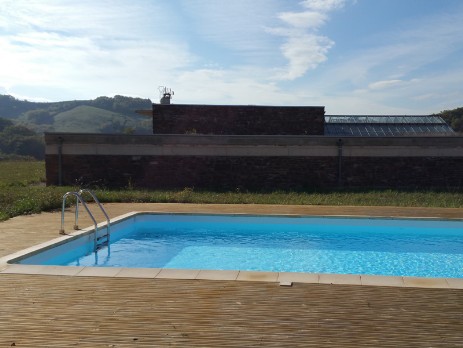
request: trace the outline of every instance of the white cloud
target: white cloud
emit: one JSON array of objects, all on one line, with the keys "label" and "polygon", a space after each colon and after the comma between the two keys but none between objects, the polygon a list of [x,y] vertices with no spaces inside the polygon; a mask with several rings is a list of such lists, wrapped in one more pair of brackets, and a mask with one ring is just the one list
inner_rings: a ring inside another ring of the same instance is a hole
[{"label": "white cloud", "polygon": [[283,44],[281,48],[284,56],[289,60],[288,68],[281,72],[279,76],[282,79],[292,80],[302,76],[306,73],[307,70],[316,68],[318,65],[326,60],[326,55],[328,51],[334,43],[326,37],[307,34],[294,37],[289,37],[286,43]]},{"label": "white cloud", "polygon": [[368,87],[371,90],[380,90],[384,89],[398,86],[402,84],[404,82],[401,80],[396,80],[398,79],[394,80],[387,80],[374,82],[369,84]]},{"label": "white cloud", "polygon": [[[0,5],[0,19],[11,32],[58,32],[64,35],[74,36],[99,37],[119,37],[146,38],[150,34],[144,29],[146,24],[150,22],[161,24],[167,21],[162,7],[154,4],[143,7],[143,3],[135,1],[129,2],[122,0],[116,0],[112,1],[104,0],[95,1],[91,0],[81,0],[77,2],[72,0],[49,1],[39,0],[1,0]],[[144,25],[134,25],[134,23],[141,23]]]},{"label": "white cloud", "polygon": [[[336,77],[330,77],[322,76],[317,85],[306,86],[307,89],[316,88],[320,90],[320,100],[327,106],[326,113],[331,114],[430,114],[447,109],[460,108],[463,95],[463,68],[449,70],[444,73],[421,74],[419,78],[414,78],[407,80],[386,80],[369,83],[362,89],[363,83],[353,83],[350,90],[345,86],[350,86],[344,79],[336,80]],[[337,89],[338,85],[343,85],[342,90]]]},{"label": "white cloud", "polygon": [[312,10],[323,12],[331,11],[332,10],[342,8],[345,4],[345,0],[304,0],[301,4],[306,7]]},{"label": "white cloud", "polygon": [[312,28],[317,29],[325,23],[327,19],[327,17],[324,13],[308,11],[303,12],[298,12],[300,13],[292,12],[285,12],[281,13],[278,17],[283,21],[295,28],[306,29]]},{"label": "white cloud", "polygon": [[0,50],[1,54],[0,77],[1,84],[15,95],[23,95],[31,93],[23,90],[38,89],[39,85],[43,89],[67,91],[76,98],[91,98],[113,91],[119,94],[143,94],[155,88],[153,78],[165,79],[176,70],[189,66],[196,57],[189,52],[188,46],[181,40],[171,40],[170,34],[161,36],[151,30],[152,22],[163,26],[167,19],[152,6],[144,7],[138,2],[132,4],[124,1],[95,1],[84,0],[77,3],[65,0],[58,2],[29,1],[15,0],[0,3],[0,22],[9,23],[4,25],[6,32],[0,34]]},{"label": "white cloud", "polygon": [[184,0],[182,3],[182,12],[187,14],[189,33],[197,36],[202,40],[210,44],[205,50],[212,48],[226,54],[228,50],[240,57],[238,58],[254,63],[270,56],[275,50],[265,31],[265,27],[270,25],[275,21],[274,16],[279,6],[278,0],[241,0],[227,1],[205,0]]},{"label": "white cloud", "polygon": [[373,82],[368,85],[368,90],[373,91],[378,91],[380,92],[388,90],[396,91],[408,89],[412,88],[416,88],[424,83],[422,79],[414,78],[409,80],[399,79],[394,79],[378,81]]},{"label": "white cloud", "polygon": [[255,69],[243,68],[239,68],[232,70],[208,69],[200,69],[192,71],[183,72],[173,80],[173,84],[176,85],[174,103],[213,104],[239,104],[282,105],[297,104],[298,99],[289,92],[284,92],[274,83],[267,83],[263,77],[266,73],[265,70],[259,71]]},{"label": "white cloud", "polygon": [[[329,38],[314,34],[328,19],[327,11],[334,8],[333,4],[322,7],[315,2],[311,4],[304,2],[300,12],[281,11],[285,6],[278,0],[238,0],[231,2],[200,0],[181,1],[181,9],[145,1],[103,0],[96,2],[92,0],[48,2],[36,0],[2,0],[0,7],[0,25],[5,31],[0,36],[0,50],[3,64],[0,68],[0,84],[20,95],[31,95],[31,89],[67,90],[77,98],[89,98],[110,92],[132,95],[154,94],[158,85],[181,86],[187,96],[195,94],[193,84],[185,76],[200,84],[214,85],[214,93],[225,101],[237,103],[247,102],[262,103],[297,103],[292,93],[282,94],[272,76],[278,75],[280,79],[295,79],[324,61],[333,43]],[[196,47],[190,47],[191,41],[187,43],[188,34],[214,44],[204,48],[223,47],[239,54],[227,64],[211,59]],[[271,32],[284,40],[279,56],[274,35],[269,35],[268,27],[275,28]],[[182,28],[179,17],[188,20],[188,28]],[[200,69],[200,65],[216,67],[214,69]],[[287,68],[277,68],[287,59]],[[213,76],[222,73],[223,82]],[[285,25],[276,28],[277,20]],[[220,65],[228,70],[219,70]]]},{"label": "white cloud", "polygon": [[334,41],[324,36],[316,34],[320,27],[323,26],[328,19],[327,13],[344,5],[345,0],[307,0],[300,3],[311,11],[291,12],[284,12],[279,14],[279,17],[286,26],[280,27],[269,28],[268,32],[285,38],[285,43],[282,44],[280,48],[283,55],[288,61],[287,66],[283,69],[279,69],[276,79],[285,80],[293,80],[303,76],[309,69],[314,69],[320,64],[327,60],[327,53],[334,44]]},{"label": "white cloud", "polygon": [[417,21],[390,28],[386,31],[363,37],[364,42],[368,42],[367,48],[358,49],[354,47],[349,51],[343,52],[343,56],[328,66],[324,65],[324,70],[318,72],[316,81],[305,80],[304,88],[321,91],[320,100],[326,100],[327,113],[418,114],[429,114],[452,108],[461,107],[463,95],[463,71],[461,65],[461,49],[463,45],[463,27],[460,23],[462,12],[455,11],[451,14],[430,15]]},{"label": "white cloud", "polygon": [[[57,34],[38,33],[29,35],[25,38],[21,36],[13,37],[14,40],[10,41],[0,38],[0,51],[9,53],[3,56],[0,71],[1,78],[13,84],[49,85],[64,88],[68,86],[75,89],[78,84],[85,84],[96,79],[98,84],[103,84],[107,81],[121,80],[121,86],[125,85],[125,81],[129,81],[138,76],[143,76],[149,80],[153,75],[164,76],[170,72],[188,65],[192,58],[185,47],[164,42],[146,42],[146,46],[140,47],[138,43],[129,41],[123,41],[116,43],[109,49],[102,48],[99,44],[89,39],[81,37],[64,37]],[[92,85],[84,88],[92,89]],[[77,89],[83,89],[82,85]]]}]

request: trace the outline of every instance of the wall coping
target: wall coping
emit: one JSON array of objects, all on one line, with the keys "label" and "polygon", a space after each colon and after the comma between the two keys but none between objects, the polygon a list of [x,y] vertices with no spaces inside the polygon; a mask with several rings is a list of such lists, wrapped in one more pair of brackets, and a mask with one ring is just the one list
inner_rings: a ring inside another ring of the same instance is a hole
[{"label": "wall coping", "polygon": [[217,108],[229,107],[234,108],[260,108],[283,109],[294,109],[298,108],[311,109],[325,109],[325,106],[312,106],[314,105],[309,106],[301,105],[287,106],[265,105],[240,104],[236,105],[232,104],[166,104],[152,103],[153,108],[162,107],[168,107],[172,106],[177,107],[183,107],[187,108],[192,107]]},{"label": "wall coping", "polygon": [[130,145],[138,144],[143,145],[216,145],[243,146],[247,145],[252,146],[266,145],[279,146],[330,146],[337,145],[341,139],[343,147],[356,146],[405,146],[440,147],[463,147],[463,136],[421,136],[387,137],[344,137],[313,135],[308,136],[298,135],[176,135],[165,134],[159,135],[134,135],[112,134],[72,133],[45,133],[45,141],[47,145],[60,144],[61,142],[69,144],[110,144],[121,145],[125,144]]}]

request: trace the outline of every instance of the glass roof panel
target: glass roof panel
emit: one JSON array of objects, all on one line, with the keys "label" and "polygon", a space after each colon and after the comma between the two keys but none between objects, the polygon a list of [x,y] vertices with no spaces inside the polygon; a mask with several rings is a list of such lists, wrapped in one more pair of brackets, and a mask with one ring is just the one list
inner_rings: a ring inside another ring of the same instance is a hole
[{"label": "glass roof panel", "polygon": [[354,136],[390,136],[423,135],[435,134],[440,135],[451,135],[455,132],[445,122],[440,116],[417,116],[395,115],[388,116],[384,115],[325,115],[325,135]]}]

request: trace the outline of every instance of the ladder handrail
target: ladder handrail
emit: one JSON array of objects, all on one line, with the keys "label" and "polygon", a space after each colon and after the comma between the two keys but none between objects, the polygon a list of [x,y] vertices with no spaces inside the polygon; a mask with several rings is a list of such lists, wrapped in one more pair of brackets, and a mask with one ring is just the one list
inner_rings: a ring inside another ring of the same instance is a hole
[{"label": "ladder handrail", "polygon": [[[65,234],[64,225],[64,212],[65,208],[66,198],[71,195],[76,197],[77,201],[80,201],[88,213],[93,222],[95,227],[94,238],[94,243],[95,251],[97,248],[97,240],[98,228],[97,223],[93,215],[90,211],[86,203],[80,194],[76,192],[67,192],[67,193],[63,195],[62,209],[61,220],[61,228],[59,232],[61,234]],[[77,217],[77,212],[76,213],[76,219]],[[76,209],[77,210],[77,206]]]},{"label": "ladder handrail", "polygon": [[[110,232],[110,220],[105,210],[99,201],[96,196],[91,190],[87,189],[80,189],[78,193],[81,197],[83,197],[83,193],[87,192],[91,195],[93,199],[100,209],[104,215],[106,219],[107,225],[106,224],[108,242],[109,242]],[[75,224],[74,228],[78,230],[78,218],[79,202],[77,199],[76,203],[76,207]]]}]

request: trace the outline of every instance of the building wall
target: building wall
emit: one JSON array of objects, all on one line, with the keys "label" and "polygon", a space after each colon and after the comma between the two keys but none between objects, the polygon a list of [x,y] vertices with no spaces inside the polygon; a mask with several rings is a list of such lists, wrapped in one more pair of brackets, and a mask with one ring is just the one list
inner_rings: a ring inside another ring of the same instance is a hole
[{"label": "building wall", "polygon": [[172,104],[167,105],[153,104],[153,134],[204,134],[229,135],[323,135],[324,129],[324,107],[302,106],[287,107],[267,106],[187,105]]},{"label": "building wall", "polygon": [[46,165],[48,185],[95,185],[113,187],[168,188],[186,188],[233,190],[237,189],[262,190],[297,190],[340,186],[349,187],[435,188],[461,187],[463,183],[463,137],[353,138],[339,138],[318,136],[233,136],[169,135],[139,136],[52,133],[46,135]]}]

